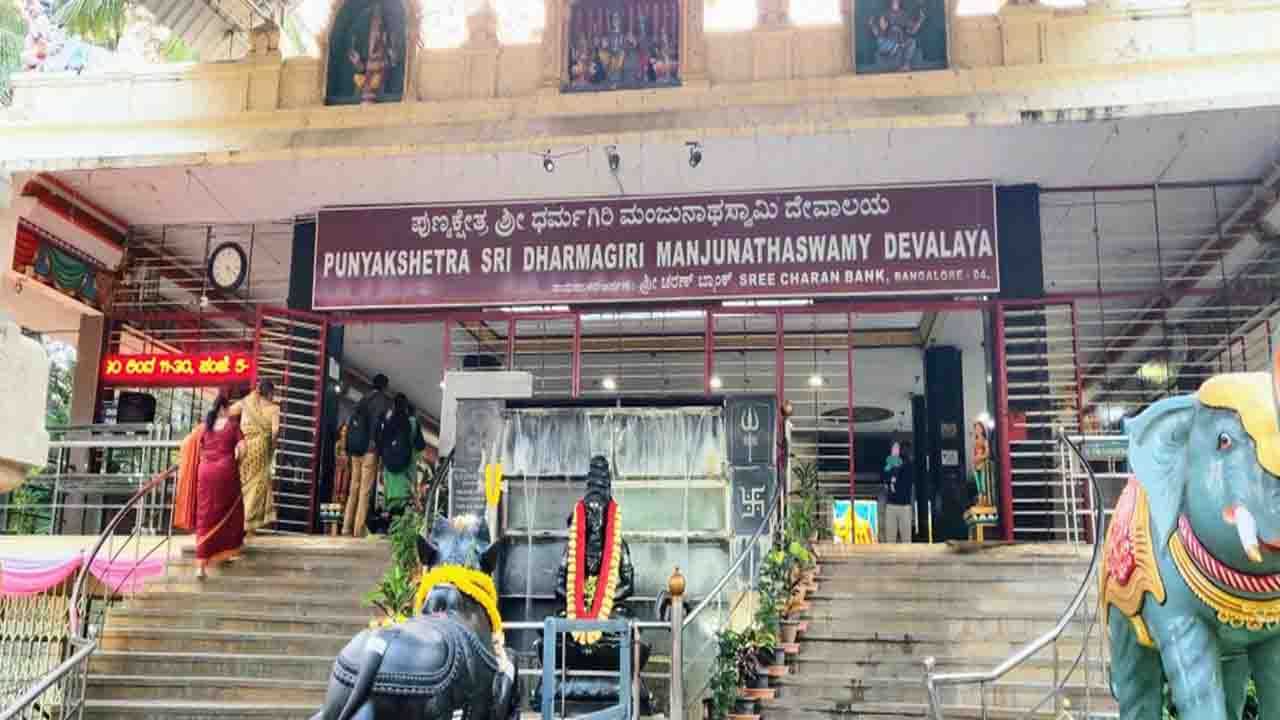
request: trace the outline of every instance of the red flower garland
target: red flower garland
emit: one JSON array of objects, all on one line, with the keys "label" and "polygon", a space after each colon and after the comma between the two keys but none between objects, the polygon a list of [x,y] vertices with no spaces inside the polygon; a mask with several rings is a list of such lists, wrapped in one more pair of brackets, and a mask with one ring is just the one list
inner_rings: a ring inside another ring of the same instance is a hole
[{"label": "red flower garland", "polygon": [[578,539],[575,556],[574,602],[576,619],[593,620],[599,616],[603,600],[607,592],[607,580],[612,569],[614,540],[614,527],[616,522],[617,508],[616,502],[610,500],[606,512],[605,525],[603,529],[605,540],[602,563],[597,579],[596,591],[592,603],[591,615],[586,615],[584,607],[586,544],[585,504],[580,500],[575,507],[575,524],[581,535]]}]

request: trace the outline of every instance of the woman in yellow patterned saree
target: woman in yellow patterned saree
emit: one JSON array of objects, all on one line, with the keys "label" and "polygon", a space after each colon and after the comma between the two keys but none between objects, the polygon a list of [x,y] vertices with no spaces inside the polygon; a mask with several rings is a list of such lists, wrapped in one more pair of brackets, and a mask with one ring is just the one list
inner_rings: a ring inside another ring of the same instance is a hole
[{"label": "woman in yellow patterned saree", "polygon": [[276,517],[271,478],[271,465],[275,442],[280,426],[280,406],[273,401],[274,385],[268,380],[263,380],[258,383],[256,390],[237,403],[240,411],[240,426],[244,437],[242,451],[239,455],[239,469],[245,513],[245,527],[247,535],[276,522]]}]

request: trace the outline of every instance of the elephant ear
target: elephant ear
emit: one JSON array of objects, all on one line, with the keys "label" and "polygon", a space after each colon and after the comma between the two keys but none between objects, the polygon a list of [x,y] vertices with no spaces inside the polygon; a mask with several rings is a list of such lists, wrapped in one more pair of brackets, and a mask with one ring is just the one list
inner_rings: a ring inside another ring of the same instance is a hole
[{"label": "elephant ear", "polygon": [[1129,438],[1128,458],[1130,467],[1147,493],[1157,543],[1163,545],[1174,530],[1182,504],[1186,486],[1186,448],[1197,403],[1195,396],[1186,395],[1160,400],[1135,417],[1124,421],[1124,430]]}]

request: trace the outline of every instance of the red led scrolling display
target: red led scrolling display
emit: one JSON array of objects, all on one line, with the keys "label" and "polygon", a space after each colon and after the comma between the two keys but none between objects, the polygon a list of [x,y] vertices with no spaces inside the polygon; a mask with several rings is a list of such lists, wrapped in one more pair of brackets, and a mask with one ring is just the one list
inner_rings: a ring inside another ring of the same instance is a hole
[{"label": "red led scrolling display", "polygon": [[206,352],[193,354],[144,354],[110,355],[103,362],[100,378],[105,385],[152,386],[216,386],[251,382],[254,374],[253,358],[250,354],[242,352]]}]

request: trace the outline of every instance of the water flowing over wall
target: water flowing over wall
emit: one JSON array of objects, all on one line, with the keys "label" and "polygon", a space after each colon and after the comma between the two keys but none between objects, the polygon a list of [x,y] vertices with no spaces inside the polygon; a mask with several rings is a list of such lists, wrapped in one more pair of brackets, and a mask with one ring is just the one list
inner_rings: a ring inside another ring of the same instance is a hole
[{"label": "water flowing over wall", "polygon": [[[613,497],[620,505],[623,537],[628,542],[635,571],[635,593],[626,605],[635,619],[654,620],[654,600],[666,587],[673,568],[680,567],[688,581],[690,598],[703,598],[727,569],[731,558],[732,524],[729,514],[729,482],[724,469],[726,438],[722,407],[620,408],[507,409],[496,453],[508,483],[503,523],[506,548],[500,583],[504,618],[539,619],[562,610],[554,598],[556,573],[567,538],[567,521],[574,504],[583,496],[589,461],[595,454],[607,457],[613,470]],[[659,655],[668,652],[670,635],[650,632],[644,636]],[[509,646],[527,653],[532,634],[509,637]],[[710,634],[700,629],[689,641],[709,648]],[[653,688],[661,697],[666,688]]]},{"label": "water flowing over wall", "polygon": [[506,474],[529,477],[542,476],[586,476],[590,458],[600,454],[609,459],[616,479],[634,477],[679,478],[696,475],[713,476],[721,474],[724,440],[723,421],[717,408],[665,409],[639,409],[522,411],[511,414],[506,425],[499,454]]}]

